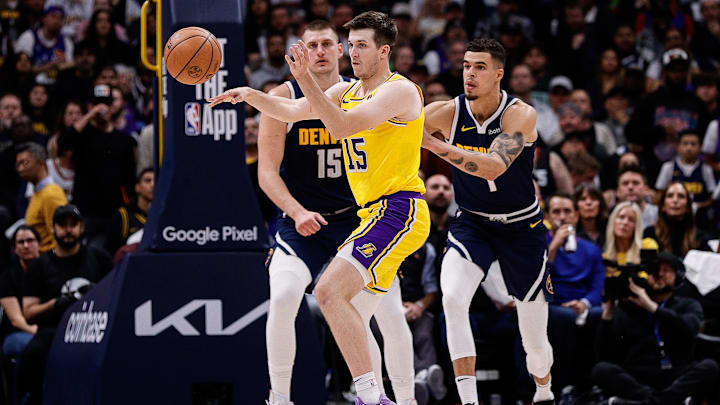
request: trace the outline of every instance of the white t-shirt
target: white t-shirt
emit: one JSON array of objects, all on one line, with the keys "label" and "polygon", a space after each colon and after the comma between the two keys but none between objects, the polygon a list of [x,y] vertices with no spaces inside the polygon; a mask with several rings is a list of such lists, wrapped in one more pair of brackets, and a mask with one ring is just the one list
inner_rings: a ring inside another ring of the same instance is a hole
[{"label": "white t-shirt", "polygon": [[708,154],[713,155],[716,153],[718,145],[718,118],[710,122],[707,128],[704,138],[701,150],[704,154]]},{"label": "white t-shirt", "polygon": [[68,201],[71,201],[75,174],[74,170],[62,168],[58,160],[49,158],[46,161],[49,176],[53,179],[54,183],[60,186],[65,193]]},{"label": "white t-shirt", "polygon": [[90,20],[92,16],[94,0],[47,0],[45,4],[46,8],[50,6],[62,6],[65,12],[65,19],[61,33],[69,38],[73,38],[76,36],[78,28],[83,21]]}]

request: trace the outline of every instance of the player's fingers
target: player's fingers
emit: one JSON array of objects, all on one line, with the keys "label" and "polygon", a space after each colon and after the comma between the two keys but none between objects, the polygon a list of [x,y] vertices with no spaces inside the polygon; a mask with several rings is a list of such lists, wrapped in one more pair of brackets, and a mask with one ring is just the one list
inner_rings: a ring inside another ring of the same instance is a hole
[{"label": "player's fingers", "polygon": [[316,213],[315,216],[316,221],[317,221],[323,225],[328,225],[327,221],[324,218],[321,214]]},{"label": "player's fingers", "polygon": [[293,67],[294,65],[292,60],[290,56],[289,55],[285,55],[285,59],[287,63],[290,67]]},{"label": "player's fingers", "polygon": [[321,229],[321,227],[318,221],[314,218],[313,218],[311,222],[309,223],[311,230],[312,228],[313,233],[316,232]]}]

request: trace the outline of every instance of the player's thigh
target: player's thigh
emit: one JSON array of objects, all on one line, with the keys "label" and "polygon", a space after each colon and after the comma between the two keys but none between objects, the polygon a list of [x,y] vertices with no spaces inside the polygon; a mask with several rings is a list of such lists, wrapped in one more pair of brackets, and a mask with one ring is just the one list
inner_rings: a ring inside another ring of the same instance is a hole
[{"label": "player's thigh", "polygon": [[371,291],[381,294],[387,293],[403,260],[422,246],[425,242],[429,233],[430,220],[426,201],[420,199],[400,199],[396,200],[384,200],[369,209],[360,211],[362,221],[360,226],[344,243],[338,254],[352,264],[359,270]]},{"label": "player's thigh", "polygon": [[354,265],[342,257],[336,256],[330,263],[321,276],[315,289],[315,294],[320,306],[325,306],[332,299],[339,298],[349,302],[357,293],[361,291],[366,284],[361,274]]},{"label": "player's thigh", "polygon": [[497,256],[506,286],[510,295],[523,302],[529,302],[538,300],[538,295],[542,293],[546,300],[550,301],[553,293],[547,263],[547,243],[544,230],[535,228],[509,233],[503,238],[494,243],[493,248]]}]

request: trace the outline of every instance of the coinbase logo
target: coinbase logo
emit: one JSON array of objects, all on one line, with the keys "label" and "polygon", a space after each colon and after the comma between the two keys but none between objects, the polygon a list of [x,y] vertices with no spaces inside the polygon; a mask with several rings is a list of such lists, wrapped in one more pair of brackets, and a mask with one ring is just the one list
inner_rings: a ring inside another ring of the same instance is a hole
[{"label": "coinbase logo", "polygon": [[189,136],[196,136],[200,135],[201,127],[200,104],[197,102],[189,102],[185,104],[185,134]]}]

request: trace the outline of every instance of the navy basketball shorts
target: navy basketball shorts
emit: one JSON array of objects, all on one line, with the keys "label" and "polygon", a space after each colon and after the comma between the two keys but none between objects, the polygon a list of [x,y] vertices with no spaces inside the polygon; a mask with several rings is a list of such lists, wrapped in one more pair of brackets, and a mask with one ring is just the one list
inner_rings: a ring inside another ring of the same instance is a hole
[{"label": "navy basketball shorts", "polygon": [[282,214],[278,220],[273,252],[277,249],[283,250],[286,254],[300,258],[308,266],[314,280],[329,260],[336,255],[337,249],[360,223],[356,207],[352,207],[341,213],[332,215],[323,215],[329,225],[321,225],[321,229],[314,234],[306,237],[301,235],[296,231],[294,219]]},{"label": "navy basketball shorts", "polygon": [[543,216],[542,212],[530,218],[510,223],[495,221],[460,209],[454,218],[451,218],[448,236],[448,249],[455,249],[464,258],[478,265],[486,274],[492,262],[498,259],[504,281],[511,296],[523,302],[535,301],[542,290],[548,303],[552,300],[553,291],[547,264],[547,255],[546,228],[543,223]]}]

